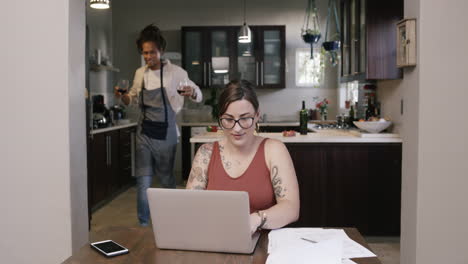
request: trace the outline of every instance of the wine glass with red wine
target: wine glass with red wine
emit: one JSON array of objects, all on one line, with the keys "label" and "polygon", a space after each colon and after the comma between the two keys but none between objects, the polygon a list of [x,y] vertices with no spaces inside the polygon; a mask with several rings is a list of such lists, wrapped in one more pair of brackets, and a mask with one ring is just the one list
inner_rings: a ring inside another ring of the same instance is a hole
[{"label": "wine glass with red wine", "polygon": [[121,95],[125,95],[123,94],[127,93],[129,86],[129,80],[127,79],[120,79],[117,86],[118,86],[118,91]]},{"label": "wine glass with red wine", "polygon": [[118,104],[121,105],[122,103],[122,96],[126,93],[128,92],[129,86],[130,83],[128,79],[120,79],[118,82],[117,86],[118,88],[117,90],[120,94],[119,100]]},{"label": "wine glass with red wine", "polygon": [[188,80],[187,79],[183,79],[185,80],[180,81],[178,87],[177,86],[177,91],[181,96],[184,91],[185,93],[185,87],[188,86],[189,86]]}]

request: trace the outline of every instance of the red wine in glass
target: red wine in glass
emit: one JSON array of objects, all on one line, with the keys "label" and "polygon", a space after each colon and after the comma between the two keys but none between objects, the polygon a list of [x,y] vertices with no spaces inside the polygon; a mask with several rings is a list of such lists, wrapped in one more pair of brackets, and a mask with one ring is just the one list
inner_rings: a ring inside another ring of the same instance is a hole
[{"label": "red wine in glass", "polygon": [[185,91],[185,87],[188,86],[188,81],[189,80],[185,79],[181,81],[180,81],[178,86],[177,91],[181,96]]},{"label": "red wine in glass", "polygon": [[118,92],[123,95],[126,93],[127,93],[127,89],[124,89],[120,88],[119,87]]}]

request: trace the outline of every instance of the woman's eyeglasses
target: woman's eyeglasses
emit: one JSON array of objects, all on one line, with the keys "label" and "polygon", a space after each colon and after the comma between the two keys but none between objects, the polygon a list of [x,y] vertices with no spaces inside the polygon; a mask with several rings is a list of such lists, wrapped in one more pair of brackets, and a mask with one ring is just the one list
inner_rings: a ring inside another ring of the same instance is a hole
[{"label": "woman's eyeglasses", "polygon": [[254,117],[245,117],[237,119],[229,118],[220,118],[219,121],[220,125],[225,129],[230,129],[234,128],[235,124],[238,123],[241,128],[246,129],[252,127],[254,119]]}]

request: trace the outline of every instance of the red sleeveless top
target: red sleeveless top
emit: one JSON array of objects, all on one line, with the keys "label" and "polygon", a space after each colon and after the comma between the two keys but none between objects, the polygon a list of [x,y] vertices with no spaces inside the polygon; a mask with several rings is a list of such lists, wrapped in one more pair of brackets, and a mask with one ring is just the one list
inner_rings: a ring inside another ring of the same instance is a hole
[{"label": "red sleeveless top", "polygon": [[265,161],[264,145],[267,139],[263,139],[259,146],[255,155],[245,172],[237,178],[233,178],[228,175],[223,166],[220,155],[218,142],[214,142],[212,153],[207,173],[208,181],[207,190],[218,190],[241,191],[247,191],[249,195],[250,213],[260,210],[264,210],[276,204],[276,202],[270,176],[270,172]]}]

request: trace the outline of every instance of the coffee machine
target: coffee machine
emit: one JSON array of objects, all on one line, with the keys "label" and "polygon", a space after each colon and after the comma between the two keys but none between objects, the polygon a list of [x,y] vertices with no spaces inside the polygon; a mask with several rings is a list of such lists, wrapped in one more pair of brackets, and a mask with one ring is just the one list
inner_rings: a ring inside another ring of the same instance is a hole
[{"label": "coffee machine", "polygon": [[93,127],[94,129],[107,127],[111,125],[111,119],[109,110],[106,107],[104,103],[104,96],[102,95],[94,95],[93,97],[92,95],[93,119]]}]

